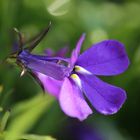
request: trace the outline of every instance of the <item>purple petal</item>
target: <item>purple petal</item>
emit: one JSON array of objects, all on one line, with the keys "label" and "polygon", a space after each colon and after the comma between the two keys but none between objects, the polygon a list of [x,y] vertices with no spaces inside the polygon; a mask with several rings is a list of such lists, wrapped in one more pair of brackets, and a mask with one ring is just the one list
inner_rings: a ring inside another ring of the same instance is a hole
[{"label": "purple petal", "polygon": [[58,98],[60,91],[63,81],[59,81],[54,79],[55,78],[52,78],[40,73],[36,73],[36,75],[40,81],[44,88],[44,90],[57,98]]},{"label": "purple petal", "polygon": [[87,70],[91,72],[96,75],[115,75],[119,74],[123,72],[127,69],[129,64],[129,60],[125,50],[125,48],[123,44],[117,41],[113,40],[107,40],[96,44],[91,47],[79,56],[78,60],[76,64],[77,65],[84,67]]},{"label": "purple petal", "polygon": [[92,112],[92,111],[86,102],[81,91],[80,90],[75,84],[74,86],[74,83],[67,78],[65,78],[64,83],[63,83],[59,97],[59,99],[60,105],[63,111],[69,116],[77,118],[82,121],[83,120],[87,118],[87,116],[91,114]]},{"label": "purple petal", "polygon": [[55,54],[54,52],[51,48],[47,48],[45,51],[45,54],[48,56],[53,56],[60,57],[64,57],[68,51],[69,49],[67,46],[62,48],[57,52]]},{"label": "purple petal", "polygon": [[28,54],[23,54],[23,52],[20,56],[19,54],[18,60],[22,63],[23,63],[25,67],[32,70],[33,71],[35,71],[46,75],[56,79],[57,80],[63,80],[65,76],[69,74],[68,68],[66,67],[53,62],[41,59],[38,58],[40,57],[36,57],[32,55]]},{"label": "purple petal", "polygon": [[53,56],[54,54],[53,50],[50,48],[48,48],[44,51],[45,55],[49,56]]},{"label": "purple petal", "polygon": [[31,54],[31,53],[25,50],[23,51],[19,54],[19,58],[26,58],[24,57],[28,58],[27,57],[31,59],[34,58],[32,59],[36,58],[36,59],[48,61],[55,62],[60,61],[58,60],[64,61],[69,63],[69,59],[68,58],[58,57],[54,57],[50,56],[42,55]]},{"label": "purple petal", "polygon": [[75,49],[72,51],[71,60],[71,66],[73,66],[77,60],[80,53],[80,50],[82,45],[85,38],[85,34],[82,34],[82,35],[79,40],[77,44]]},{"label": "purple petal", "polygon": [[40,55],[30,54],[30,57],[34,57],[32,58],[36,57],[37,59],[49,61],[56,62],[60,60],[65,62],[69,62],[69,59],[67,58],[65,58],[57,56],[54,57],[50,56],[46,56]]},{"label": "purple petal", "polygon": [[82,86],[86,96],[89,100],[95,109],[99,112],[106,115],[114,114],[115,113],[121,108],[124,103],[126,99],[126,94],[124,90],[120,88],[109,84],[102,81],[95,76],[93,75],[83,75],[81,76],[82,82]]},{"label": "purple petal", "polygon": [[55,56],[64,57],[65,57],[69,49],[67,46],[62,48],[57,52],[56,52]]}]

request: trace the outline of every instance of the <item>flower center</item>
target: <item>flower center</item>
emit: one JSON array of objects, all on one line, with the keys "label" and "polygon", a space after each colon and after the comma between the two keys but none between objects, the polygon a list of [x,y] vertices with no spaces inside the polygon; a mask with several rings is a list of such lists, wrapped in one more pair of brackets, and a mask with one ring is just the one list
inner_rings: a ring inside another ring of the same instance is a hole
[{"label": "flower center", "polygon": [[74,70],[75,72],[83,74],[88,74],[90,75],[93,74],[84,68],[80,66],[76,65],[75,64]]},{"label": "flower center", "polygon": [[76,74],[71,74],[71,76],[70,76],[73,81],[79,86],[80,89],[81,87],[81,81],[78,75]]},{"label": "flower center", "polygon": [[80,76],[79,78],[78,73],[82,74],[86,74],[91,75],[92,73],[80,66],[76,65],[75,64],[73,71],[71,73],[70,78],[79,86],[80,90],[82,86]]}]

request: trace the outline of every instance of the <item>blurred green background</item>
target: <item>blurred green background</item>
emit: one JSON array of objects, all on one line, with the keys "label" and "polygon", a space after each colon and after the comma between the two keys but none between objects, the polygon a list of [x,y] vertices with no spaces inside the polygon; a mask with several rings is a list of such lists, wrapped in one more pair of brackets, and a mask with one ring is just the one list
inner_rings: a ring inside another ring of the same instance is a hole
[{"label": "blurred green background", "polygon": [[[12,46],[16,40],[16,36],[12,29],[15,27],[19,29],[24,35],[26,40],[30,39],[31,37],[35,35],[47,26],[50,20],[52,24],[51,28],[45,39],[42,41],[34,51],[34,53],[41,53],[46,48],[51,48],[56,51],[65,46],[69,46],[71,51],[74,48],[78,39],[84,31],[86,34],[86,39],[83,46],[82,51],[89,47],[94,43],[106,39],[115,39],[124,43],[131,62],[129,69],[124,73],[118,76],[103,78],[106,81],[110,83],[124,88],[127,92],[128,97],[126,102],[120,111],[116,114],[112,116],[104,116],[97,113],[90,116],[83,122],[86,124],[96,128],[100,134],[104,137],[104,140],[140,140],[140,108],[139,110],[140,102],[140,0],[29,0],[0,0],[0,58],[1,62],[11,52]],[[13,140],[17,139],[38,140],[53,140],[53,138],[60,140],[68,140],[70,136],[63,131],[74,119],[68,118],[61,110],[56,100],[47,94],[43,94],[41,89],[31,76],[27,74],[20,79],[20,69],[12,65],[5,63],[1,63],[0,66],[0,140]]]}]

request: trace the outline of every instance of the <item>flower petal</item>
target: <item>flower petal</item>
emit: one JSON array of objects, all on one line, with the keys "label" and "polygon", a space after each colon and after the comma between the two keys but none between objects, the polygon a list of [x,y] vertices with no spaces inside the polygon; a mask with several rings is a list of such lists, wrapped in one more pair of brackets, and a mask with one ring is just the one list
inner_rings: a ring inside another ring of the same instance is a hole
[{"label": "flower petal", "polygon": [[41,59],[38,58],[40,57],[36,57],[30,54],[22,54],[20,55],[19,55],[18,59],[26,68],[31,70],[32,71],[40,72],[41,73],[56,79],[57,80],[63,80],[65,76],[69,74],[68,68],[66,67],[53,62]]},{"label": "flower petal", "polygon": [[34,57],[32,58],[36,57],[37,59],[49,61],[54,62],[58,62],[60,60],[65,62],[69,62],[69,59],[67,58],[56,56],[51,57],[53,56],[46,56],[40,55],[30,54],[30,57]]},{"label": "flower petal", "polygon": [[103,41],[94,45],[81,54],[78,59],[76,65],[82,66],[83,67],[87,70],[91,72],[96,75],[115,75],[119,74],[123,72],[127,69],[129,64],[129,60],[127,55],[123,44],[117,41],[113,40],[106,40],[104,41]]},{"label": "flower petal", "polygon": [[77,60],[80,53],[80,50],[83,42],[85,38],[85,34],[82,34],[82,35],[77,43],[76,48],[72,51],[71,60],[71,66],[73,66]]},{"label": "flower petal", "polygon": [[40,81],[43,86],[45,91],[54,96],[57,98],[58,98],[60,91],[62,83],[62,81],[55,80],[55,79],[45,75],[41,73],[36,73],[36,75]]},{"label": "flower petal", "polygon": [[56,52],[55,56],[64,57],[65,57],[69,49],[66,45],[65,47],[61,48],[58,52]]},{"label": "flower petal", "polygon": [[124,103],[126,99],[126,94],[124,90],[120,88],[109,84],[102,81],[95,76],[93,75],[83,75],[79,77],[81,77],[83,90],[86,96],[89,100],[95,109],[99,112],[103,114],[108,115],[116,113],[121,107]]},{"label": "flower petal", "polygon": [[65,78],[64,83],[63,83],[59,97],[59,99],[60,105],[63,111],[69,116],[77,118],[82,121],[82,120],[86,119],[88,115],[92,113],[92,111],[86,102],[81,91],[80,90],[74,83],[74,82],[71,81],[67,78]]},{"label": "flower petal", "polygon": [[53,56],[64,57],[68,51],[70,49],[66,46],[62,48],[59,49],[61,50],[58,50],[55,54],[54,51],[50,48],[45,49],[45,51],[44,51],[47,56]]},{"label": "flower petal", "polygon": [[51,48],[47,48],[47,50],[46,48],[44,52],[46,56],[53,56],[54,54],[53,50]]},{"label": "flower petal", "polygon": [[59,61],[60,60],[65,62],[69,62],[69,58],[57,57],[58,56],[54,57],[45,55],[40,55],[32,54],[29,52],[25,50],[23,51],[19,54],[19,59],[30,59],[28,58],[32,59],[36,58],[37,59],[47,61],[55,62],[55,63]]}]

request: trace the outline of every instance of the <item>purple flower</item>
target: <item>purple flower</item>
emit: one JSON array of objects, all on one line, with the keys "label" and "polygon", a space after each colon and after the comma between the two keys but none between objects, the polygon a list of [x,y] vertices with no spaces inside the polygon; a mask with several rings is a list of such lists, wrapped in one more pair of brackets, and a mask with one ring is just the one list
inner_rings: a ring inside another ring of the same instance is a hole
[{"label": "purple flower", "polygon": [[99,75],[110,76],[119,74],[123,72],[128,68],[129,62],[125,49],[122,43],[114,40],[106,40],[93,45],[85,51],[80,55],[80,49],[85,37],[84,33],[79,40],[75,48],[72,53],[71,58],[63,58],[66,51],[65,49],[54,55],[58,55],[52,57],[52,51],[46,51],[47,55],[37,55],[30,53],[37,45],[42,39],[48,31],[50,26],[42,32],[29,43],[29,47],[24,47],[22,36],[17,30],[20,40],[19,44],[19,48],[16,52],[12,54],[12,57],[15,57],[17,62],[23,69],[23,74],[26,70],[28,71],[37,78],[46,91],[49,91],[52,95],[56,96],[59,101],[61,107],[64,112],[69,116],[82,120],[86,119],[88,115],[92,114],[92,111],[87,102],[85,98],[89,101],[96,110],[102,114],[106,115],[110,115],[116,113],[122,106],[126,99],[126,94],[124,90],[104,82],[97,77]]},{"label": "purple flower", "polygon": [[[51,86],[55,96],[58,98],[61,107],[64,112],[69,116],[77,118],[80,120],[86,119],[88,115],[92,114],[92,111],[85,99],[86,97],[92,105],[96,110],[102,114],[106,115],[110,115],[116,113],[122,106],[126,99],[126,94],[124,90],[104,82],[97,77],[99,75],[110,76],[119,74],[123,72],[128,68],[129,62],[125,49],[122,43],[115,40],[106,40],[93,45],[79,56],[81,46],[85,37],[84,33],[78,42],[76,47],[72,53],[71,59],[65,59],[68,60],[69,64],[64,75],[65,75],[63,80],[57,80],[53,83],[47,86]],[[40,73],[43,73],[43,77],[38,76],[44,86],[49,83],[45,79],[45,74],[44,72],[48,65],[44,65],[44,70],[40,71]],[[56,71],[57,74],[60,71]],[[54,84],[54,87],[51,85]],[[39,63],[38,66],[39,68]]]}]

